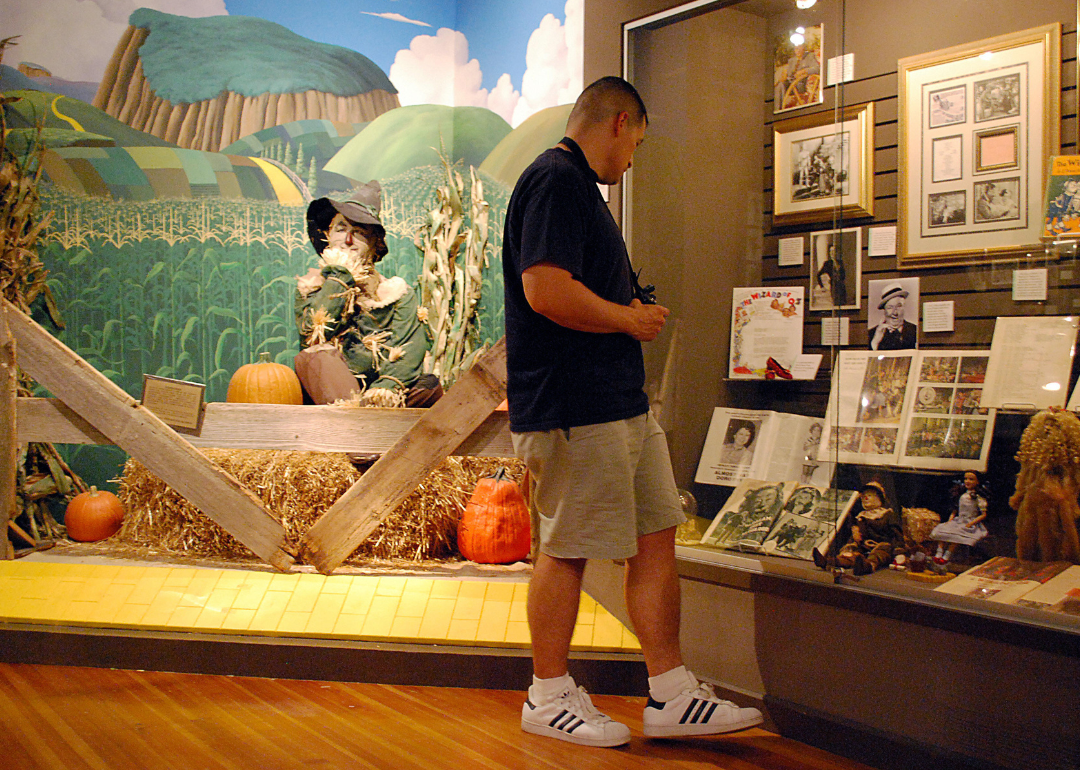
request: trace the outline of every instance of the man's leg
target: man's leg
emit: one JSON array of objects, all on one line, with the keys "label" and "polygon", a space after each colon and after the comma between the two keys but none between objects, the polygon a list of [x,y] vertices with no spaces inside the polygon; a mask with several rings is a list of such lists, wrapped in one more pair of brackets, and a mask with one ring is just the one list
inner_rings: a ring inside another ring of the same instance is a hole
[{"label": "man's leg", "polygon": [[582,579],[586,563],[585,559],[560,559],[540,552],[533,569],[527,599],[527,613],[532,643],[534,674],[538,679],[549,679],[566,674],[569,649],[578,613]]},{"label": "man's leg", "polygon": [[641,646],[650,678],[656,676],[682,665],[679,638],[681,595],[674,553],[675,527],[662,530],[638,538],[638,553],[626,561],[625,596],[628,613]]},{"label": "man's leg", "polygon": [[569,649],[577,617],[585,559],[563,559],[540,553],[535,562],[528,595],[527,610],[531,636],[534,667],[533,682],[522,710],[522,729],[527,732],[585,745],[606,747],[623,745],[630,740],[630,731],[626,725],[616,722],[597,710],[584,690],[578,687],[568,673],[567,664]]}]

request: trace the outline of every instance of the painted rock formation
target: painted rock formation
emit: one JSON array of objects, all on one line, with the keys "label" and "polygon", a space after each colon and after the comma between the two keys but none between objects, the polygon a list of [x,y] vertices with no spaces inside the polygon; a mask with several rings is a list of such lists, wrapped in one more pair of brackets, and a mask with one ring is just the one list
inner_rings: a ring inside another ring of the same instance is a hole
[{"label": "painted rock formation", "polygon": [[297,120],[322,119],[351,123],[366,122],[400,105],[396,90],[383,71],[361,54],[345,48],[313,42],[271,22],[258,18],[235,16],[188,18],[143,8],[132,13],[126,33],[120,39],[94,99],[94,105],[124,123],[185,148],[216,151],[262,129]]}]

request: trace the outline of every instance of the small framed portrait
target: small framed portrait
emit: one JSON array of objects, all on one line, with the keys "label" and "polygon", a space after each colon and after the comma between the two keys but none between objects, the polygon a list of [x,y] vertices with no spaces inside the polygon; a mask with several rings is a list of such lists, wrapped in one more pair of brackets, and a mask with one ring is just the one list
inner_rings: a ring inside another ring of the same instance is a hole
[{"label": "small framed portrait", "polygon": [[810,311],[827,311],[837,309],[859,309],[861,299],[861,253],[862,245],[861,228],[846,229],[818,232],[812,235],[811,244]]},{"label": "small framed portrait", "polygon": [[777,226],[830,220],[837,211],[845,218],[874,216],[874,104],[868,103],[843,109],[840,122],[834,122],[832,112],[797,117],[778,122],[773,127],[774,161],[773,221]]},{"label": "small framed portrait", "polygon": [[919,278],[871,280],[868,284],[868,332],[869,348],[876,351],[913,349],[917,347],[919,312]]},{"label": "small framed portrait", "polygon": [[802,42],[794,42],[788,33],[777,38],[774,53],[774,113],[780,113],[822,103],[823,99],[822,77],[823,73],[823,24],[803,28],[801,32]]}]

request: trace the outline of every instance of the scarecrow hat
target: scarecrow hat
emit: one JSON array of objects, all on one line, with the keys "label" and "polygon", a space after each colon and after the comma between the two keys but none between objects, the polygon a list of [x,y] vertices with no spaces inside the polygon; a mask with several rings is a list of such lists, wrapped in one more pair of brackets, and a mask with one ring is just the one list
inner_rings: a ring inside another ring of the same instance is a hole
[{"label": "scarecrow hat", "polygon": [[883,309],[888,302],[895,297],[908,298],[909,292],[903,288],[902,284],[896,283],[887,287],[881,296],[878,309]]},{"label": "scarecrow hat", "polygon": [[327,244],[325,233],[335,214],[339,213],[355,224],[375,225],[381,233],[385,233],[380,217],[381,201],[381,185],[377,180],[373,180],[352,190],[348,198],[339,200],[326,197],[313,200],[309,205],[307,211],[307,228],[309,237],[316,250],[320,255]]}]

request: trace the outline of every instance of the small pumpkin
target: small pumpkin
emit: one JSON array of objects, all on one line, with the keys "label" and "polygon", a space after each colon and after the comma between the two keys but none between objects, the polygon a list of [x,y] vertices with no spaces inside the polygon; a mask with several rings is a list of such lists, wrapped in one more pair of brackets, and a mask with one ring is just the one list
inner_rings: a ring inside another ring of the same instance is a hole
[{"label": "small pumpkin", "polygon": [[292,368],[272,361],[268,352],[262,352],[257,362],[241,366],[230,379],[226,397],[226,402],[237,403],[263,403],[299,405],[303,403],[302,389],[298,378]]},{"label": "small pumpkin", "polygon": [[69,503],[65,511],[64,523],[70,539],[82,542],[95,542],[110,537],[120,529],[124,516],[123,505],[117,496],[107,491],[99,490],[93,485],[88,492],[84,492],[74,497]]},{"label": "small pumpkin", "polygon": [[508,563],[525,559],[529,554],[531,547],[530,520],[529,510],[519,485],[509,477],[506,468],[501,468],[492,476],[483,477],[479,480],[462,516],[458,531],[458,548],[462,555],[473,562],[489,564]]}]

